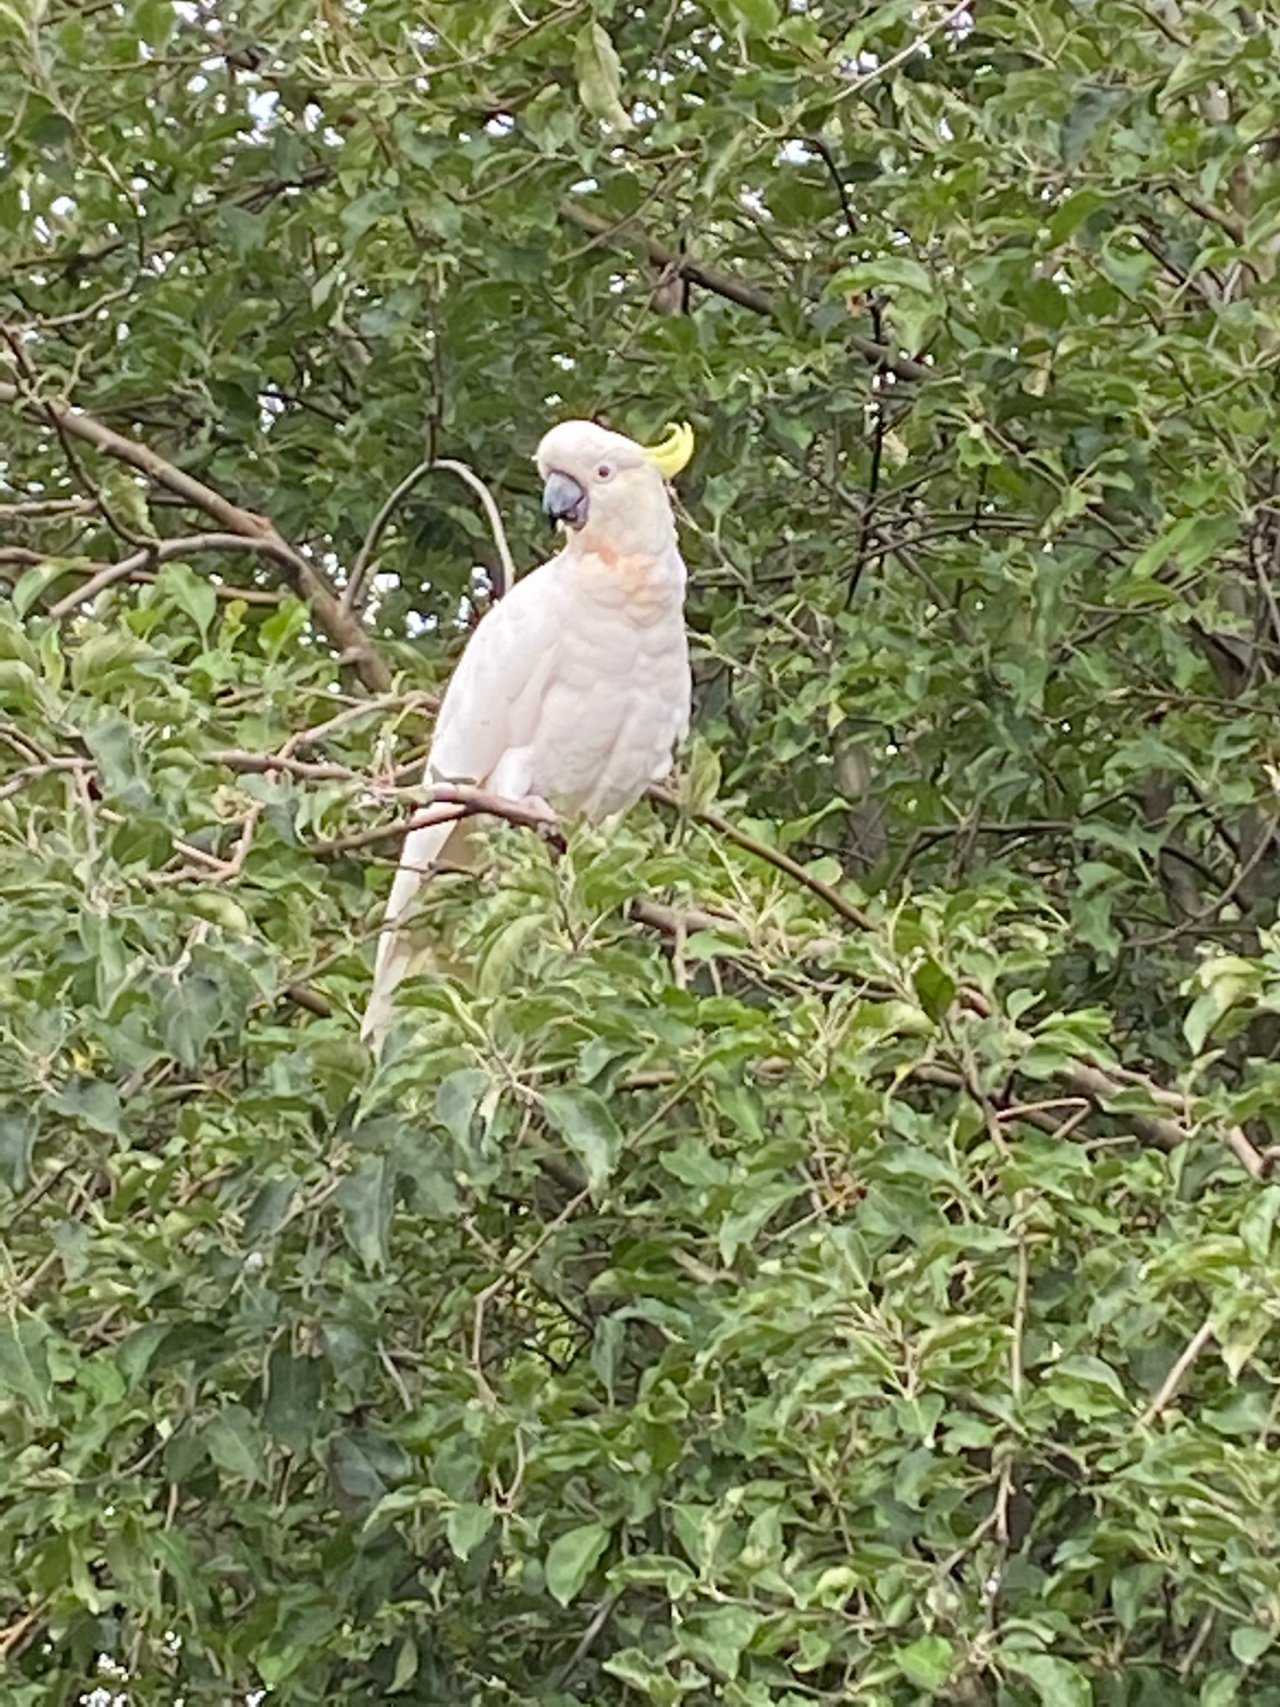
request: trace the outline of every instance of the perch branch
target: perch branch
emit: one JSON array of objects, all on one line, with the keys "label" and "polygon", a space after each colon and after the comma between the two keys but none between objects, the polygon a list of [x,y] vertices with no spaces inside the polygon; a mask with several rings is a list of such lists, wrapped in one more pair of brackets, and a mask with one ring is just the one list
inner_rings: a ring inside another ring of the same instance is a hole
[{"label": "perch branch", "polygon": [[310,851],[318,857],[333,857],[406,836],[417,830],[477,815],[494,816],[519,827],[534,829],[546,835],[554,835],[556,819],[549,809],[529,802],[509,800],[477,788],[440,784],[431,789],[431,798],[409,818],[330,840],[312,844]]}]

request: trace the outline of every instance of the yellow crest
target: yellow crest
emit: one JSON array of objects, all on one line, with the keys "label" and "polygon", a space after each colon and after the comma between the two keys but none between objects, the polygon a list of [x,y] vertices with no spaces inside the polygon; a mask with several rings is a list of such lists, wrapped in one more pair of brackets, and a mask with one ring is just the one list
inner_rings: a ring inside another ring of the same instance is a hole
[{"label": "yellow crest", "polygon": [[667,480],[671,480],[684,469],[692,457],[694,446],[694,436],[692,428],[687,422],[677,424],[673,423],[668,425],[661,440],[654,445],[645,447],[647,454]]}]

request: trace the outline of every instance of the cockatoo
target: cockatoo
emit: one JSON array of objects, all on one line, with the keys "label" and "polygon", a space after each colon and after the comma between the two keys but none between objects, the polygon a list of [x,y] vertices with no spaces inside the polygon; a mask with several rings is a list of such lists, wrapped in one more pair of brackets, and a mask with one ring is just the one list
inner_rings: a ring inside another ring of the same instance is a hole
[{"label": "cockatoo", "polygon": [[[688,424],[670,428],[659,445],[648,447],[582,419],[558,424],[541,439],[536,456],[547,517],[566,528],[563,550],[518,582],[475,628],[444,695],[425,769],[424,786],[467,783],[533,807],[580,813],[596,823],[625,810],[670,769],[674,749],[690,726],[691,682],[684,618],[686,575],[666,483],[688,463],[694,439]],[[389,1027],[395,990],[420,959],[406,919],[430,875],[468,822],[464,819],[414,830],[407,837],[387,908],[362,1035],[376,1045]]]}]

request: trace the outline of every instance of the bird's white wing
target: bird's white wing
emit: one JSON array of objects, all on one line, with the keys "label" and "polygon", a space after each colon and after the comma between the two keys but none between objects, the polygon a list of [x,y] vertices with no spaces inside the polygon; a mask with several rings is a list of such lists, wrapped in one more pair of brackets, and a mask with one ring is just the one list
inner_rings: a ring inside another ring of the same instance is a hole
[{"label": "bird's white wing", "polygon": [[541,702],[556,666],[558,649],[572,622],[572,607],[556,574],[556,559],[521,580],[478,626],[460,660],[442,702],[427,763],[426,781],[468,782],[495,787],[494,792],[511,793],[492,782],[512,751],[527,745],[535,735]]},{"label": "bird's white wing", "polygon": [[[424,775],[424,788],[443,781],[487,786],[494,793],[517,798],[529,793],[528,767],[543,704],[572,611],[552,562],[522,579],[481,621],[465,649],[443,698]],[[365,1039],[380,1040],[390,1023],[395,989],[414,968],[417,955],[407,919],[432,871],[458,832],[458,822],[422,828],[407,835],[378,944],[373,985],[361,1030]]]}]

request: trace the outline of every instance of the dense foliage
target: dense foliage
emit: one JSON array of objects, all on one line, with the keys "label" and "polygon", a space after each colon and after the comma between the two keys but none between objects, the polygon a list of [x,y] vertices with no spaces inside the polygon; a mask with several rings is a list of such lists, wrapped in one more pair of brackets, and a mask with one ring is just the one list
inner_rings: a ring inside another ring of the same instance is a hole
[{"label": "dense foliage", "polygon": [[[1280,1360],[1272,1142],[1280,1142],[1277,671],[1280,660],[1280,22],[1235,0],[977,0],[973,6],[819,0],[0,0],[0,1322],[0,1690],[6,1703],[434,1703],[1128,1707],[1280,1704]],[[432,708],[497,561],[483,510],[452,472],[426,472],[377,523],[386,498],[424,458],[459,458],[490,482],[524,567],[546,550],[529,457],[545,425],[590,412],[640,436],[687,415],[701,444],[682,493],[697,671],[696,735],[676,788],[603,833],[568,825],[566,853],[502,824],[484,875],[435,885],[429,908],[453,974],[419,983],[380,1064],[357,1041],[376,929]],[[340,596],[357,560],[374,570],[369,604]]]}]

